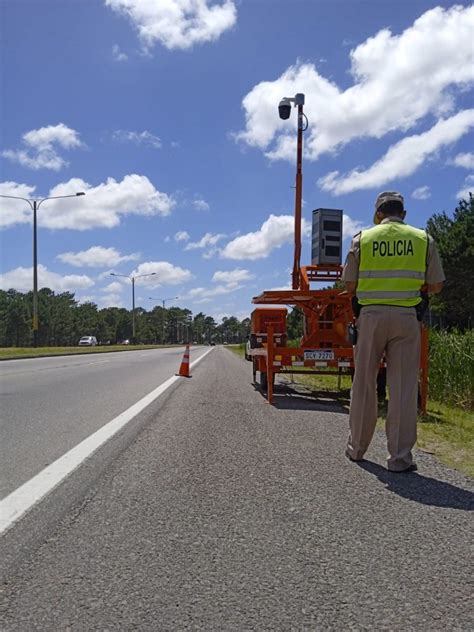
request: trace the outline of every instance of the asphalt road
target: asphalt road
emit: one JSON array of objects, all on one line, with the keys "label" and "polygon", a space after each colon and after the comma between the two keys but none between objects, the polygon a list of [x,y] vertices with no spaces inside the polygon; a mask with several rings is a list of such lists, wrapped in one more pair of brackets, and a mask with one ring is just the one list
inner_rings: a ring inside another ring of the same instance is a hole
[{"label": "asphalt road", "polygon": [[[83,439],[121,413],[172,375],[178,370],[183,356],[183,347],[176,348],[16,360],[0,362],[0,498],[4,497],[76,445]],[[196,358],[205,351],[206,347],[192,348],[192,358]]]},{"label": "asphalt road", "polygon": [[198,365],[192,380],[183,380],[102,475],[95,479],[82,499],[58,521],[47,537],[24,558],[3,584],[0,630],[217,630],[473,630],[471,561],[473,482],[423,453],[416,455],[420,472],[401,475],[386,472],[383,433],[377,433],[365,464],[353,464],[343,457],[348,425],[345,407],[281,386],[271,407],[252,385],[250,365],[223,348],[217,348]]}]

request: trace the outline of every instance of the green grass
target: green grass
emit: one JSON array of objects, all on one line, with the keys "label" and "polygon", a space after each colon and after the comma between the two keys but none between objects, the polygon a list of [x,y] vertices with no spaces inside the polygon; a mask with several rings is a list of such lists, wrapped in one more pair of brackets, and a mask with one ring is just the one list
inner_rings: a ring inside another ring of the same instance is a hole
[{"label": "green grass", "polygon": [[429,388],[431,396],[439,401],[468,410],[474,410],[474,330],[469,330],[463,333],[456,331],[443,331],[431,330],[429,341],[430,346],[429,357]]},{"label": "green grass", "polygon": [[241,344],[226,345],[227,348],[236,354],[242,357],[243,358],[245,354],[245,343],[239,343]]},{"label": "green grass", "polygon": [[[474,477],[474,415],[471,411],[467,411],[458,406],[440,402],[429,398],[426,415],[420,415],[418,421],[418,447],[422,450],[432,454],[442,462],[469,475]],[[350,376],[341,376],[341,390],[337,389],[338,377],[329,375],[320,375],[288,374],[295,383],[303,384],[315,390],[330,393],[339,401],[346,404],[350,396],[351,380]],[[232,352],[244,357],[244,346],[234,345],[228,347]],[[385,422],[385,412],[382,408],[377,427],[383,429]]]},{"label": "green grass", "polygon": [[92,347],[49,347],[27,348],[17,348],[13,347],[0,349],[0,360],[28,358],[43,357],[61,355],[87,354],[96,353],[117,352],[135,350],[143,350],[160,348],[164,345],[103,345]]},{"label": "green grass", "polygon": [[428,401],[427,414],[419,417],[418,430],[418,446],[422,449],[435,455],[443,462],[474,477],[474,413],[434,401]]}]

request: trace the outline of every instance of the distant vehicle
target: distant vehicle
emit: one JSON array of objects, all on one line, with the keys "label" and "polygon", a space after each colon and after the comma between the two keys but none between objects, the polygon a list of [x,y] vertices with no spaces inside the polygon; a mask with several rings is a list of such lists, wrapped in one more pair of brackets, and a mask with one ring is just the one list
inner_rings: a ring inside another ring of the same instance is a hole
[{"label": "distant vehicle", "polygon": [[211,341],[213,342],[210,342],[210,346],[215,346],[215,342]]},{"label": "distant vehicle", "polygon": [[79,341],[78,346],[95,346],[98,344],[97,340],[95,336],[83,336]]},{"label": "distant vehicle", "polygon": [[130,345],[130,340],[128,339],[126,339],[122,341],[121,344],[126,345]]}]

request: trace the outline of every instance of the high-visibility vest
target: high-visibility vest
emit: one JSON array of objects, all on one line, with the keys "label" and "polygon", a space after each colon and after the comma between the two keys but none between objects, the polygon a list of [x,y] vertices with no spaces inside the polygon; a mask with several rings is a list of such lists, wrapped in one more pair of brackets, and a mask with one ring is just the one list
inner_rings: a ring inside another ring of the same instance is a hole
[{"label": "high-visibility vest", "polygon": [[421,302],[420,290],[425,281],[428,244],[428,237],[425,231],[410,226],[399,222],[387,222],[361,232],[360,245],[360,259],[358,281],[356,293],[360,305],[370,305],[377,304],[409,307],[414,306]]}]

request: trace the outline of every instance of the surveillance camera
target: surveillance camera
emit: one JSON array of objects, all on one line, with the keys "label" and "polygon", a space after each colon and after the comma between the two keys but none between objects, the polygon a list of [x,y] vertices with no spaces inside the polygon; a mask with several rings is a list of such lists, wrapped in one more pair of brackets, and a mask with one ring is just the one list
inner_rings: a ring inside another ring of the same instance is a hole
[{"label": "surveillance camera", "polygon": [[290,117],[291,111],[291,103],[289,99],[287,98],[283,98],[280,102],[278,107],[279,113],[280,118],[284,120],[288,119]]}]

